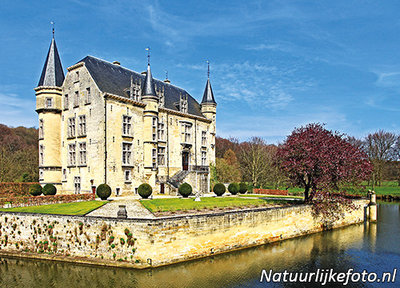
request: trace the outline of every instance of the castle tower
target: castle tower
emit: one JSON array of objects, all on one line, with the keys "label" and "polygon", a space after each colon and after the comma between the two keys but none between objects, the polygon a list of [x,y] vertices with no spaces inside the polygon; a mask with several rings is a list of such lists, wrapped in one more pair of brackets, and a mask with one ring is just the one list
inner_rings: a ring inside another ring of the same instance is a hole
[{"label": "castle tower", "polygon": [[204,116],[208,119],[212,121],[209,132],[211,136],[210,139],[211,153],[209,153],[209,157],[210,163],[215,163],[215,146],[216,124],[216,110],[217,104],[214,98],[209,75],[210,75],[209,64],[208,67],[208,77],[201,104],[201,111]]},{"label": "castle tower", "polygon": [[157,169],[157,145],[158,141],[157,137],[158,119],[158,115],[159,99],[156,93],[155,88],[154,81],[151,74],[150,63],[148,63],[146,75],[143,86],[142,93],[142,100],[146,105],[144,112],[144,133],[143,137],[144,153],[144,172],[145,182],[149,183],[152,187],[156,187]]},{"label": "castle tower", "polygon": [[41,184],[53,183],[57,188],[61,188],[61,161],[60,157],[61,143],[61,112],[62,86],[64,79],[64,75],[54,36],[54,29],[51,43],[42,72],[38,85],[35,89],[36,93],[36,111],[39,117],[39,180]]}]

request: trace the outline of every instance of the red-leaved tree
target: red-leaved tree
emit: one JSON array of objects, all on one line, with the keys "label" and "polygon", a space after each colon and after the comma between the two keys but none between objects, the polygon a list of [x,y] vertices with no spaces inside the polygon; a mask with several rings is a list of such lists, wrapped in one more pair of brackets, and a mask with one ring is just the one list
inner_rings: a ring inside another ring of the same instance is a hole
[{"label": "red-leaved tree", "polygon": [[[367,154],[357,147],[351,144],[344,135],[327,130],[321,124],[313,123],[304,127],[296,128],[283,144],[278,147],[278,161],[282,169],[286,172],[288,177],[297,185],[305,188],[304,196],[306,202],[312,202],[318,191],[328,191],[339,190],[340,184],[347,183],[354,183],[368,179],[372,170],[372,166],[368,158]],[[318,201],[322,195],[318,195]]]}]

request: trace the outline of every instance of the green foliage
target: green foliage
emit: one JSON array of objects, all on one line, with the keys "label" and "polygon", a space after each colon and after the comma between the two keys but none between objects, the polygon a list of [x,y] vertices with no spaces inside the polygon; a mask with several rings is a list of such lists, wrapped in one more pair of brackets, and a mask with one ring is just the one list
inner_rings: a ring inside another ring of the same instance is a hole
[{"label": "green foliage", "polygon": [[192,189],[191,185],[187,183],[184,183],[180,185],[178,190],[180,195],[181,195],[185,198],[186,198],[192,193]]},{"label": "green foliage", "polygon": [[248,190],[248,187],[246,183],[242,182],[239,184],[239,191],[241,194],[245,194]]},{"label": "green foliage", "polygon": [[111,189],[109,185],[105,184],[100,184],[97,188],[96,193],[98,197],[102,200],[107,200],[108,196],[109,198],[111,194]]},{"label": "green foliage", "polygon": [[225,185],[221,183],[218,183],[214,186],[213,191],[217,196],[222,196],[224,194],[226,190]]},{"label": "green foliage", "polygon": [[10,128],[0,123],[0,182],[37,182],[39,173],[38,170],[38,162],[39,164],[38,155],[39,155],[37,142],[38,136],[38,130],[34,128],[28,128],[22,127]]},{"label": "green foliage", "polygon": [[211,164],[210,165],[210,187],[213,187],[217,182],[218,184],[217,170],[215,165]]},{"label": "green foliage", "polygon": [[138,193],[142,198],[147,199],[152,193],[152,188],[149,184],[145,183],[141,184],[138,188]]},{"label": "green foliage", "polygon": [[239,184],[237,183],[231,183],[230,185],[229,183],[228,190],[232,195],[236,195],[239,191]]},{"label": "green foliage", "polygon": [[42,188],[40,184],[32,184],[29,188],[29,193],[33,196],[38,196],[42,194]]},{"label": "green foliage", "polygon": [[43,187],[42,191],[43,189],[43,194],[46,195],[56,195],[57,190],[55,186],[52,184],[47,184]]},{"label": "green foliage", "polygon": [[23,173],[19,179],[19,182],[32,182],[36,181],[36,177],[33,177],[35,176],[28,174],[30,173]]}]

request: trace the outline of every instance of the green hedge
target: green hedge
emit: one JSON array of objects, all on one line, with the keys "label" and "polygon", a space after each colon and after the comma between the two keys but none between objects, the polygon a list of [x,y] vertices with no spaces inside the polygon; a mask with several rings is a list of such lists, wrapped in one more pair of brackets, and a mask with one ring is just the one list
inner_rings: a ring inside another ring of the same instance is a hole
[{"label": "green hedge", "polygon": [[218,196],[222,196],[225,192],[226,190],[225,185],[221,183],[217,183],[214,187],[213,189],[214,193]]},{"label": "green hedge", "polygon": [[97,188],[96,193],[98,197],[102,200],[107,200],[107,198],[111,196],[111,187],[109,185],[105,184],[100,184]]},{"label": "green hedge", "polygon": [[42,194],[42,188],[40,184],[32,184],[29,188],[29,193],[33,196],[38,196]]},{"label": "green hedge", "polygon": [[43,188],[42,190],[44,195],[56,195],[57,190],[55,186],[52,184],[46,184]]},{"label": "green hedge", "polygon": [[242,182],[239,184],[239,191],[241,194],[245,194],[248,190],[248,187],[246,183]]},{"label": "green hedge", "polygon": [[191,185],[187,183],[184,183],[180,185],[178,190],[179,194],[185,198],[187,198],[190,194],[191,196],[192,190],[192,189]]},{"label": "green hedge", "polygon": [[152,188],[149,184],[145,183],[141,184],[138,188],[138,193],[142,198],[147,199],[152,193]]},{"label": "green hedge", "polygon": [[228,190],[232,195],[236,195],[239,191],[239,184],[237,183],[231,183],[230,185],[229,183]]}]

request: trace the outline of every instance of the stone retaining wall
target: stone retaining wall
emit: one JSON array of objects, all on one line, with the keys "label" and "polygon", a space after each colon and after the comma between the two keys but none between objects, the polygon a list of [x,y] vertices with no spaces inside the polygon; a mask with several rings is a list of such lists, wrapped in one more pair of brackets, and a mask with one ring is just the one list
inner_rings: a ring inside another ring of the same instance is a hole
[{"label": "stone retaining wall", "polygon": [[[243,211],[234,211],[215,214],[167,217],[152,219],[123,219],[95,217],[53,215],[22,213],[0,212],[0,254],[104,265],[120,266],[141,268],[164,265],[263,244],[317,232],[322,230],[322,224],[313,218],[310,205],[299,205],[290,207],[276,208],[262,208]],[[335,223],[334,228],[364,221],[364,206],[369,202],[365,200],[355,200],[358,208],[350,213],[346,214],[345,218]]]}]

